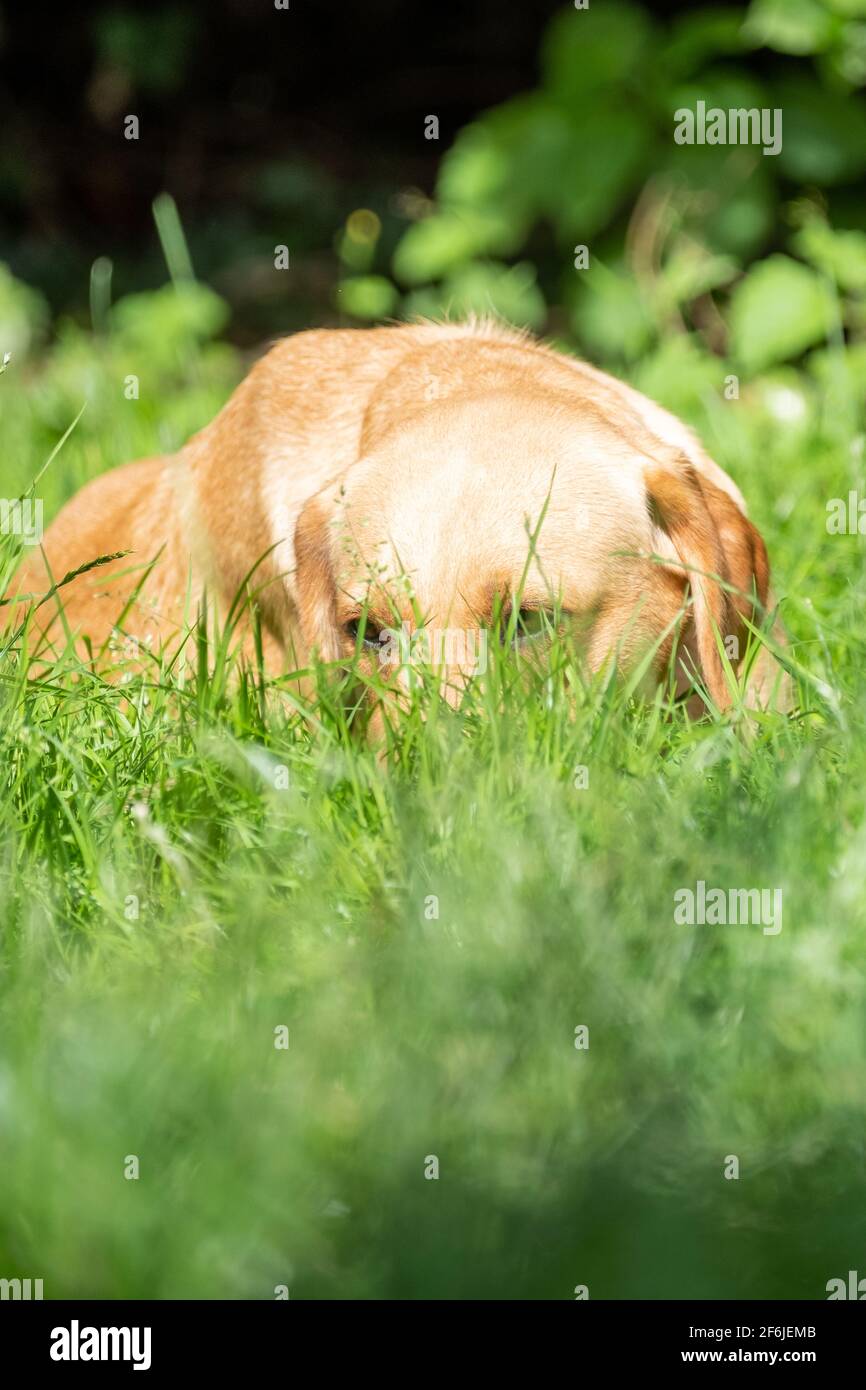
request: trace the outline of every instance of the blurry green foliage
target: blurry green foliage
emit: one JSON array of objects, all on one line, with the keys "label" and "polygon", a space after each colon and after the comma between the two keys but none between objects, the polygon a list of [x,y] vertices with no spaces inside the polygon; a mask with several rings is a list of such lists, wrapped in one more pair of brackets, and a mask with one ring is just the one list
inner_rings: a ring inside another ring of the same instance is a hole
[{"label": "blurry green foliage", "polygon": [[[90,476],[157,447],[169,453],[212,418],[243,370],[236,349],[215,339],[228,321],[229,305],[209,288],[193,280],[123,297],[107,311],[97,333],[69,318],[60,320],[48,347],[42,344],[48,313],[42,298],[14,279],[0,266],[0,360],[9,351],[12,386],[3,401],[4,437],[10,450],[3,469],[7,487],[25,489],[34,474],[34,460],[46,456],[73,419],[85,408],[76,429]],[[54,488],[62,498],[69,491],[65,457],[61,456],[45,484],[49,501]]]},{"label": "blurry green foliage", "polygon": [[[488,111],[457,134],[442,160],[434,200],[415,215],[398,240],[388,266],[386,237],[366,257],[362,285],[344,284],[339,301],[346,313],[366,319],[394,312],[399,297],[403,317],[488,313],[553,335],[601,360],[657,381],[674,359],[704,384],[730,369],[749,375],[795,359],[834,336],[857,347],[866,327],[866,213],[860,195],[866,164],[866,0],[754,0],[751,5],[706,8],[663,23],[635,0],[610,0],[581,12],[567,6],[554,17],[541,41],[539,87]],[[700,102],[709,107],[783,109],[782,148],[776,157],[757,146],[676,145],[673,112]],[[390,296],[383,282],[390,270],[396,284]],[[845,229],[832,229],[837,213]]]},{"label": "blurry green foliage", "polygon": [[8,352],[13,358],[26,357],[32,348],[41,340],[49,320],[48,305],[39,293],[13,277],[6,265],[0,263],[0,358]]},{"label": "blurry green foliage", "polygon": [[[249,341],[320,322],[331,306],[344,322],[489,314],[533,329],[652,386],[675,409],[693,393],[716,390],[730,371],[753,376],[803,359],[809,373],[847,349],[856,363],[866,334],[866,0],[764,0],[700,9],[664,20],[638,0],[607,0],[582,12],[564,4],[539,39],[538,85],[483,113],[455,135],[443,155],[432,200],[419,190],[345,183],[299,155],[271,157],[251,169],[237,206],[195,229],[195,272],[220,290],[220,299],[194,284],[186,298],[171,290],[120,299],[99,350],[135,359],[146,342],[149,369],[157,379],[188,362],[194,345],[205,345],[204,369],[223,352],[212,341],[226,321],[226,302],[254,320]],[[171,9],[152,15],[109,9],[98,25],[99,61],[153,88],[149,65],[158,63],[166,82],[182,82],[188,22],[187,12]],[[779,155],[766,157],[758,146],[676,145],[673,113],[700,101],[711,107],[783,110],[783,140]],[[44,337],[49,316],[38,296],[0,272],[0,348],[19,358]],[[162,244],[175,280],[187,254],[175,204],[163,198]],[[75,379],[76,329],[62,325],[55,351],[66,355],[52,380]],[[292,276],[274,276],[274,246],[292,225]],[[118,283],[153,284],[153,268],[132,283],[118,264]],[[97,292],[110,304],[108,284]]]},{"label": "blurry green foliage", "polygon": [[510,267],[500,262],[471,260],[454,268],[444,279],[437,292],[425,287],[409,295],[404,304],[404,313],[409,316],[438,317],[444,312],[450,317],[459,318],[480,310],[513,323],[541,330],[546,318],[546,304],[536,282],[536,269],[531,263],[524,261]]},{"label": "blurry green foliage", "polygon": [[112,324],[123,347],[134,353],[141,353],[157,371],[174,370],[184,357],[196,351],[224,327],[228,317],[228,308],[224,301],[209,288],[197,282],[191,281],[149,292],[127,296],[116,305],[112,317]]},{"label": "blurry green foliage", "polygon": [[748,373],[798,355],[805,349],[825,338],[833,327],[836,311],[834,297],[828,285],[810,269],[785,256],[779,255],[770,257],[754,266],[737,286],[731,300],[730,312],[731,346],[734,357]]},{"label": "blurry green foliage", "polygon": [[342,282],[339,289],[341,307],[348,313],[357,318],[373,320],[383,318],[392,312],[398,297],[395,287],[385,276],[352,276]]},{"label": "blurry green foliage", "polygon": [[841,290],[859,294],[866,292],[866,233],[854,230],[845,232],[834,231],[818,220],[812,220],[806,224],[793,240],[793,246],[804,259],[815,265],[831,277]]},{"label": "blurry green foliage", "polygon": [[795,55],[807,55],[826,50],[833,43],[842,23],[818,0],[755,0],[746,23],[746,31],[750,39],[757,44],[764,44],[780,52]]}]

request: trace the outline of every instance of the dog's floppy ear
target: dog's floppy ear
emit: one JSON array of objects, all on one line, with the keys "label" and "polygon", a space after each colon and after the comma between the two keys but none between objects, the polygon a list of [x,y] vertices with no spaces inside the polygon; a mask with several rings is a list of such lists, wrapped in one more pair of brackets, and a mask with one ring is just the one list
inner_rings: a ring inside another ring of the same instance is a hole
[{"label": "dog's floppy ear", "polygon": [[296,523],[294,539],[295,563],[295,592],[300,629],[308,653],[316,651],[322,661],[335,661],[341,656],[336,611],[336,590],[331,549],[331,510],[321,497],[314,497],[306,502]]},{"label": "dog's floppy ear", "polygon": [[759,621],[768,598],[769,566],[764,540],[731,496],[699,472],[684,456],[678,456],[671,467],[651,467],[646,475],[650,513],[656,525],[668,536],[692,590],[694,637],[702,675],[710,695],[721,710],[730,707],[731,697],[718,644],[720,637],[735,669],[745,650],[746,629],[742,618]]},{"label": "dog's floppy ear", "polygon": [[739,656],[744,652],[746,630],[742,622],[743,618],[759,624],[767,605],[769,592],[770,567],[765,543],[760,533],[730,495],[707,478],[700,476],[699,483],[718,534],[727,569],[728,599],[736,620],[735,629],[739,638]]}]

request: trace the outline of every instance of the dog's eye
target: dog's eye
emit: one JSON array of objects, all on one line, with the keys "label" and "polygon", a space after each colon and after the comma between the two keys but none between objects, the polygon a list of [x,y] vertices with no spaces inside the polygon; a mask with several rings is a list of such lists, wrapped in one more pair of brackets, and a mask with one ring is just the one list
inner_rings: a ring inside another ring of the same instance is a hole
[{"label": "dog's eye", "polygon": [[[553,622],[552,615],[546,610],[542,608],[521,607],[518,611],[511,635],[511,642],[515,646],[534,640],[550,632]],[[512,625],[512,614],[510,611],[503,614],[501,622],[502,639],[505,640]]]},{"label": "dog's eye", "polygon": [[551,616],[546,610],[538,608],[523,608],[519,610],[515,637],[530,639],[543,635],[550,630],[552,620]]},{"label": "dog's eye", "polygon": [[357,645],[359,638],[363,632],[363,646],[370,648],[375,648],[379,646],[382,638],[382,632],[378,625],[367,615],[366,620],[359,617],[353,618],[346,623],[344,629],[351,641]]}]

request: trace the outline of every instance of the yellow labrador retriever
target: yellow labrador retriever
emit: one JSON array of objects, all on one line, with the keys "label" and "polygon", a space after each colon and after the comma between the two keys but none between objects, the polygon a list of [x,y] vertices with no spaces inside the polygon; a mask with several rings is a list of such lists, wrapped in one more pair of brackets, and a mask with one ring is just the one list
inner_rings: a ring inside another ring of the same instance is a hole
[{"label": "yellow labrador retriever", "polygon": [[[522,624],[554,604],[579,627],[589,666],[595,670],[612,657],[626,670],[655,648],[650,670],[662,680],[678,635],[680,689],[687,690],[695,676],[721,709],[732,701],[718,644],[737,662],[747,647],[743,618],[761,617],[769,599],[766,548],[734,483],[678,420],[638,393],[600,371],[495,324],[471,323],[305,332],[281,342],[256,364],[217,417],[175,456],[133,462],[89,483],[65,506],[44,537],[44,556],[32,554],[15,584],[17,594],[43,594],[52,582],[101,555],[130,552],[73,580],[37,611],[36,626],[60,645],[69,629],[95,652],[108,652],[115,628],[155,650],[175,639],[194,615],[204,592],[226,612],[240,589],[254,591],[261,615],[266,665],[273,672],[291,670],[315,653],[337,661],[390,631],[423,628],[478,632],[519,595]],[[756,698],[768,698],[770,681],[765,664]]]}]

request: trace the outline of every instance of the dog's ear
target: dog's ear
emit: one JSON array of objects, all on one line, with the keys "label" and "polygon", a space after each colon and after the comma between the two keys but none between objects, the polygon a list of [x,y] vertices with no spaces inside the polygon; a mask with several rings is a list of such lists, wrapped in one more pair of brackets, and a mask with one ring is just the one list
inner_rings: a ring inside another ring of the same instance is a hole
[{"label": "dog's ear", "polygon": [[650,512],[654,522],[668,538],[685,573],[693,595],[694,645],[707,689],[720,710],[731,706],[731,696],[718,646],[717,633],[735,669],[745,651],[747,632],[743,619],[760,622],[769,592],[769,565],[764,540],[731,496],[696,470],[683,455],[678,457],[671,468],[660,466],[649,469],[646,476]]},{"label": "dog's ear", "polygon": [[300,631],[308,653],[316,652],[322,661],[335,661],[341,656],[336,609],[336,590],[331,549],[331,511],[321,497],[314,497],[306,502],[296,523],[294,539],[295,563],[295,591]]},{"label": "dog's ear", "polygon": [[761,534],[728,493],[705,477],[700,477],[699,483],[718,534],[727,569],[728,597],[733,613],[738,644],[738,656],[743,655],[747,633],[743,619],[759,624],[767,607],[769,591],[770,569],[766,547]]}]

